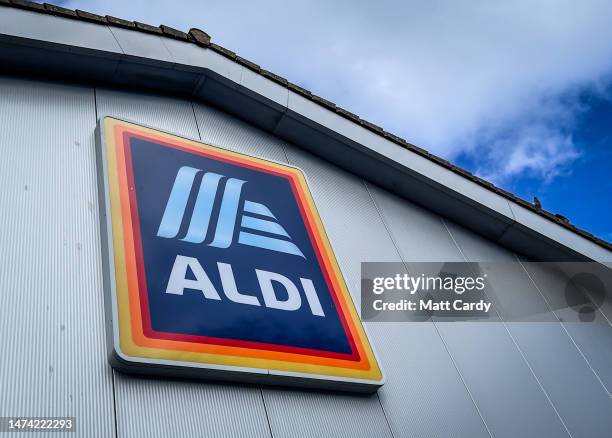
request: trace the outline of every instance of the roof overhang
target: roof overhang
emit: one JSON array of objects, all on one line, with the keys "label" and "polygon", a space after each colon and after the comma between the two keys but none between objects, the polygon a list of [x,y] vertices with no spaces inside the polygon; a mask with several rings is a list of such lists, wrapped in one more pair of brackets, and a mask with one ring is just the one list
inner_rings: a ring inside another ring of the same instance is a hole
[{"label": "roof overhang", "polygon": [[152,89],[191,97],[211,104],[366,179],[534,260],[612,262],[610,245],[570,225],[563,224],[549,213],[538,211],[530,204],[420,149],[406,143],[381,129],[355,117],[347,117],[334,105],[255,67],[218,46],[208,47],[161,35],[8,7],[0,7],[0,69],[6,73],[61,78],[91,83],[105,83]]}]

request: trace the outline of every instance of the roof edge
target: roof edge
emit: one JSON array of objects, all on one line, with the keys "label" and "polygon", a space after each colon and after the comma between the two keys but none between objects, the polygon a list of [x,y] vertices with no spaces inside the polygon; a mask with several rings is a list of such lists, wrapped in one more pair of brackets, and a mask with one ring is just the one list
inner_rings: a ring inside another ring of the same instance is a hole
[{"label": "roof edge", "polygon": [[109,16],[102,16],[79,10],[74,11],[62,7],[49,4],[41,4],[23,0],[0,0],[0,5],[23,9],[36,12],[113,27],[119,27],[133,31],[151,34],[182,41],[209,49],[285,89],[336,115],[361,127],[372,133],[401,147],[478,185],[491,192],[501,196],[534,214],[579,236],[586,239],[607,250],[612,252],[612,244],[590,233],[571,224],[568,219],[560,215],[549,212],[461,168],[416,146],[376,125],[371,123],[291,82],[262,68],[258,65],[239,56],[235,53],[211,42],[210,36],[205,32],[198,29],[192,29],[187,33],[162,25],[158,27],[138,22],[133,22]]}]

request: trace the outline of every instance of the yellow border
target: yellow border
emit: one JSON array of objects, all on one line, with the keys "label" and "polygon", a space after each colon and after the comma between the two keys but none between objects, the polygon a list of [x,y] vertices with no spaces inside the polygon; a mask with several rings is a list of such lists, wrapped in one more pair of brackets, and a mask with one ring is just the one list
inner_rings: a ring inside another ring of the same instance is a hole
[{"label": "yellow border", "polygon": [[[175,361],[270,370],[378,381],[382,380],[382,374],[372,350],[341,273],[302,172],[294,168],[225,150],[133,124],[106,117],[103,122],[107,168],[107,177],[110,199],[116,292],[119,321],[119,335],[121,351],[124,355],[136,358],[161,359]],[[321,256],[327,257],[335,273],[335,279],[340,288],[341,295],[345,302],[348,315],[352,320],[356,333],[355,343],[361,345],[371,366],[369,370],[360,370],[335,366],[316,365],[307,363],[245,357],[220,354],[211,354],[179,350],[143,347],[135,344],[133,339],[128,291],[128,280],[125,249],[127,244],[133,246],[133,242],[125,242],[124,238],[120,196],[119,177],[117,171],[116,142],[113,128],[118,125],[145,134],[150,134],[167,139],[168,142],[180,142],[181,144],[203,149],[210,148],[229,156],[234,156],[240,159],[263,163],[267,165],[273,164],[284,170],[296,171],[305,198],[310,205],[312,215],[325,250]]]}]

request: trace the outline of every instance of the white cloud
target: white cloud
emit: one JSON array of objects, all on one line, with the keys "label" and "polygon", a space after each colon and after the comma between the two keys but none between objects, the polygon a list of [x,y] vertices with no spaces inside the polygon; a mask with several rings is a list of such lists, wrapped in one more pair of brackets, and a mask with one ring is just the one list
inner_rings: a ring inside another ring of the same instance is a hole
[{"label": "white cloud", "polygon": [[496,183],[502,183],[509,178],[525,174],[542,179],[545,182],[549,182],[557,176],[570,172],[569,165],[581,155],[574,144],[571,136],[543,126],[535,124],[531,126],[523,126],[520,130],[509,137],[492,140],[488,147],[483,147],[487,155],[480,160],[480,167],[477,171],[482,177]]},{"label": "white cloud", "polygon": [[98,0],[66,2],[67,6],[158,24],[163,23],[185,30],[196,26],[210,33],[215,41],[423,147],[451,159],[463,153],[471,154],[481,168],[479,172],[500,182],[527,173],[548,181],[565,171],[580,154],[570,135],[579,111],[578,96],[580,91],[597,89],[612,67],[612,3],[605,1],[532,1],[528,2],[384,1],[373,2],[312,0],[298,3],[283,1],[185,1],[181,2]]}]

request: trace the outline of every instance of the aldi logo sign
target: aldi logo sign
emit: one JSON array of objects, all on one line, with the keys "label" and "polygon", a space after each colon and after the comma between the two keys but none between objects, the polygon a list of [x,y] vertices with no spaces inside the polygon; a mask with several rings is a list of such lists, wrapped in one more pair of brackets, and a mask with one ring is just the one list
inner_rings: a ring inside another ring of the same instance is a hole
[{"label": "aldi logo sign", "polygon": [[355,309],[301,171],[296,168],[210,146],[105,116],[99,123],[98,165],[105,263],[111,364],[122,371],[237,380],[261,383],[293,384],[371,392],[384,383],[382,373]]}]

